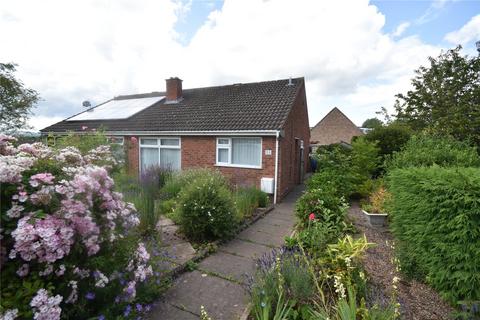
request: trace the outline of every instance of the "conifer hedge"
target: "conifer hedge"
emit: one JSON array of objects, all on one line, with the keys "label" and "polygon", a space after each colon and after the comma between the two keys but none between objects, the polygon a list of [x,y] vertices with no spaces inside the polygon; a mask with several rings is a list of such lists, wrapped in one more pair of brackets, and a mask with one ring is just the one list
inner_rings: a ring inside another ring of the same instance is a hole
[{"label": "conifer hedge", "polygon": [[436,166],[392,170],[389,174],[389,191],[394,195],[390,206],[391,228],[398,242],[396,246],[403,271],[412,276],[426,281],[442,294],[444,298],[452,302],[463,300],[480,300],[480,168],[444,168]]}]

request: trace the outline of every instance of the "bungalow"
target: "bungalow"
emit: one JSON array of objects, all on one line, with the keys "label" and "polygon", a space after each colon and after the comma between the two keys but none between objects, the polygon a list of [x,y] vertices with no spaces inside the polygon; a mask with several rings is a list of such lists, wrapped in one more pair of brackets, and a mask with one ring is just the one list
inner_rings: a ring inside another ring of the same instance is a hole
[{"label": "bungalow", "polygon": [[119,96],[41,130],[43,135],[51,134],[60,135],[70,132],[85,133],[85,129],[105,128],[106,134],[124,145],[130,173],[138,174],[153,164],[177,170],[199,167],[217,168],[235,184],[245,186],[254,185],[273,195],[275,203],[280,200],[297,184],[301,183],[308,166],[308,145],[310,136],[304,78],[300,78],[190,89],[182,90],[182,80],[178,78],[166,79],[166,91]]}]

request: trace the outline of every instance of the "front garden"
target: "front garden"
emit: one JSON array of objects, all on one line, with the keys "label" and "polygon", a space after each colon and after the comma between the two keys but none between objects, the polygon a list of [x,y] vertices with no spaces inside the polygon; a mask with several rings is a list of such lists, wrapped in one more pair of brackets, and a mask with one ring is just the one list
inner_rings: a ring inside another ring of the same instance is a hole
[{"label": "front garden", "polygon": [[42,143],[18,144],[13,137],[0,135],[1,229],[1,291],[0,314],[3,319],[27,318],[44,319],[135,319],[143,317],[151,310],[152,304],[168,287],[170,278],[165,276],[165,261],[169,259],[162,251],[161,231],[158,223],[160,215],[166,215],[178,224],[183,235],[196,246],[208,246],[211,242],[229,239],[248,221],[256,217],[258,207],[268,207],[269,197],[255,188],[235,188],[218,172],[202,169],[175,173],[157,168],[151,168],[138,178],[126,174],[115,146],[106,144],[105,136],[100,132],[77,139],[73,136],[57,143],[56,147],[48,147]]},{"label": "front garden", "polygon": [[[387,150],[388,143],[379,144],[368,135],[355,140],[350,149],[338,144],[321,148],[316,155],[320,169],[307,182],[307,189],[296,205],[297,225],[296,232],[292,238],[287,238],[284,246],[259,260],[257,272],[250,285],[252,306],[251,317],[255,319],[394,319],[421,315],[422,319],[434,319],[450,317],[473,319],[479,315],[480,285],[479,273],[480,241],[480,158],[476,148],[448,137],[425,134],[416,134],[404,140],[404,144],[394,152]],[[358,201],[364,210],[373,215],[387,214],[387,226],[373,222],[367,223],[367,216],[358,209]],[[405,135],[406,130],[394,128],[392,135]],[[348,200],[354,205],[348,215]],[[388,129],[382,129],[382,134],[388,138]]]}]

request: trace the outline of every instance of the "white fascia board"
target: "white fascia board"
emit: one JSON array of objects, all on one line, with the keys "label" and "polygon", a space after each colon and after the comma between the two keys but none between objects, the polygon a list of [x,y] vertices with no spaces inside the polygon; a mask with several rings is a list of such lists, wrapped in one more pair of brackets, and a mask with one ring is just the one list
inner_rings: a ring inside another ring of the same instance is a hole
[{"label": "white fascia board", "polygon": [[[105,135],[118,136],[221,136],[276,136],[278,131],[279,130],[234,130],[230,131],[222,130],[217,131],[105,131]],[[84,134],[93,133],[90,131],[79,131],[72,133],[79,134]],[[53,134],[64,135],[70,132],[64,132],[58,133],[54,132]],[[42,134],[46,135],[49,133],[44,133]]]}]

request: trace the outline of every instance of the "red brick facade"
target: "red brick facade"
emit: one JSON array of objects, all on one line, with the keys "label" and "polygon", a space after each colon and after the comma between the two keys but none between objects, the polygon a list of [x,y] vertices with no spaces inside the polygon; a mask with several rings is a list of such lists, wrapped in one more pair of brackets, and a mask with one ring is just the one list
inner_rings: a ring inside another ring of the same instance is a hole
[{"label": "red brick facade", "polygon": [[[308,148],[310,139],[310,133],[305,88],[303,85],[298,93],[293,107],[285,123],[283,136],[280,140],[279,153],[279,173],[278,198],[281,199],[296,185],[301,183],[301,179],[307,171],[309,160],[308,156],[309,152]],[[300,168],[300,141],[303,141],[303,162]]]},{"label": "red brick facade", "polygon": [[[298,93],[293,107],[285,123],[279,142],[279,158],[277,196],[279,201],[297,184],[301,183],[302,176],[307,172],[308,162],[308,150],[310,135],[305,90],[303,85]],[[275,164],[276,136],[262,136],[262,167],[259,169],[216,166],[216,136],[181,136],[181,169],[200,167],[205,167],[217,169],[230,178],[232,183],[242,186],[255,186],[260,188],[260,179],[264,177],[275,178]],[[129,167],[129,172],[133,174],[139,174],[139,160],[138,137],[125,136],[125,145]],[[303,140],[303,163],[300,164],[300,140]],[[267,156],[266,150],[271,150]]]}]

